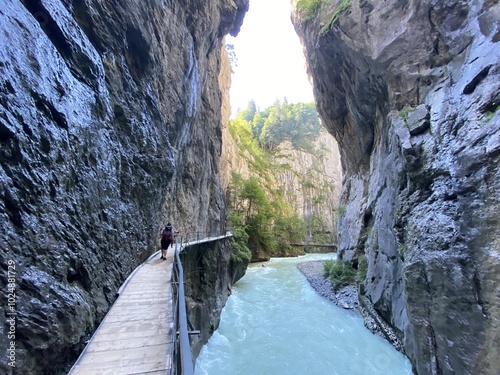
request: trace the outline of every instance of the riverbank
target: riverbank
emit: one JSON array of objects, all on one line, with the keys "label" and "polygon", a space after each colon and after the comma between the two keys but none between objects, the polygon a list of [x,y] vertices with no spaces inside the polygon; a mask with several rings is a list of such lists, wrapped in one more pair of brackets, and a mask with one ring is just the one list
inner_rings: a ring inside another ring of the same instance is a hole
[{"label": "riverbank", "polygon": [[402,344],[394,331],[383,319],[376,311],[367,297],[358,295],[357,288],[351,285],[341,288],[335,292],[331,281],[323,276],[323,268],[324,260],[318,261],[309,261],[300,263],[296,266],[306,278],[311,286],[318,294],[334,303],[338,306],[345,309],[361,315],[364,319],[364,326],[373,333],[385,338],[390,343],[399,351],[404,352]]},{"label": "riverbank", "polygon": [[331,301],[337,305],[347,310],[351,310],[355,312],[358,312],[359,303],[357,289],[353,286],[348,286],[341,288],[336,294],[333,289],[333,285],[331,281],[323,276],[323,265],[325,261],[321,260],[319,261],[310,261],[299,263],[297,266],[306,278],[315,291],[323,297]]}]

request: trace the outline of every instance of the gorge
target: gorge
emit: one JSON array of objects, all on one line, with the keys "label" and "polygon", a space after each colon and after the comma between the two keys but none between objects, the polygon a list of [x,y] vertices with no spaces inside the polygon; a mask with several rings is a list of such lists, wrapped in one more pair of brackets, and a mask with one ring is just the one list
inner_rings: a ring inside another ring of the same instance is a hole
[{"label": "gorge", "polygon": [[[0,336],[0,372],[65,374],[113,302],[119,287],[129,274],[159,246],[159,228],[169,220],[182,232],[219,230],[225,225],[224,198],[220,180],[221,126],[222,96],[218,81],[223,37],[229,33],[236,35],[248,6],[248,0],[194,1],[99,1],[7,0],[0,3],[0,161],[1,286],[6,290],[9,261],[15,264],[14,280],[17,320],[15,340],[16,368],[9,367],[5,354],[10,342],[6,334]],[[230,281],[229,248],[222,248],[214,259],[220,263],[220,270],[211,262],[211,271],[222,283]],[[207,311],[220,311],[225,301],[215,295],[206,297]],[[7,301],[2,300],[0,314],[7,318]],[[9,327],[5,318],[2,333]],[[207,320],[204,333],[210,328]]]},{"label": "gorge", "polygon": [[[143,2],[128,0],[3,0],[0,6],[0,227],[0,279],[3,292],[14,283],[16,320],[16,373],[2,353],[0,361],[1,372],[27,374],[65,374],[114,300],[118,288],[132,270],[158,248],[159,227],[170,220],[182,232],[223,230],[228,222],[224,190],[226,122],[230,112],[227,99],[228,71],[223,51],[225,34],[237,35],[250,0],[158,0]],[[500,4],[495,0],[296,0],[292,20],[303,44],[320,119],[338,142],[342,165],[341,215],[338,220],[338,256],[355,264],[361,255],[368,259],[368,272],[363,288],[364,295],[397,333],[416,374],[499,374],[500,368],[500,235],[498,217],[500,205],[500,114]],[[192,259],[189,287],[202,293],[190,296],[189,307],[205,341],[216,326],[230,286],[244,273],[245,264],[234,264],[229,246],[222,246],[202,259],[203,276]],[[6,296],[0,306],[4,320],[0,342],[1,353],[9,348]],[[201,276],[211,283],[198,289]],[[196,342],[196,354],[204,342]]]}]

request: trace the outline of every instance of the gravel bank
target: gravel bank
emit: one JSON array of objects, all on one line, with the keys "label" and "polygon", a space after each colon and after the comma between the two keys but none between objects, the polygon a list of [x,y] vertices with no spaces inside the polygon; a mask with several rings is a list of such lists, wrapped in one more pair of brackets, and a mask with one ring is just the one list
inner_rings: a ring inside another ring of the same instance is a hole
[{"label": "gravel bank", "polygon": [[[375,334],[379,335],[387,340],[399,351],[404,351],[401,343],[393,330],[378,314],[367,297],[363,296],[361,300],[358,296],[357,289],[353,286],[347,286],[342,288],[335,294],[332,282],[323,276],[323,265],[325,261],[321,261],[309,261],[297,264],[298,269],[302,272],[312,287],[318,294],[339,306],[354,313],[359,314],[364,317],[364,323],[365,327]],[[362,301],[362,305],[360,305],[360,300]]]},{"label": "gravel bank", "polygon": [[356,312],[359,305],[357,290],[352,286],[347,286],[339,289],[337,293],[333,290],[333,285],[330,280],[323,276],[323,267],[324,261],[306,261],[308,262],[299,263],[297,267],[304,275],[310,284],[322,297],[326,298],[341,307],[348,310],[352,310]]}]

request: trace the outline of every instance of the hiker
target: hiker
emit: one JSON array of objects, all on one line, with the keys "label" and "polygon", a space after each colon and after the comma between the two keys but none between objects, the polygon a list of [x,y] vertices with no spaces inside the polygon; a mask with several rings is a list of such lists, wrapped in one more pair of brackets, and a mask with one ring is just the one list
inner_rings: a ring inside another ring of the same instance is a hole
[{"label": "hiker", "polygon": [[161,233],[161,258],[159,259],[166,260],[167,251],[169,246],[174,243],[174,231],[173,227],[169,221],[166,226],[163,229]]}]

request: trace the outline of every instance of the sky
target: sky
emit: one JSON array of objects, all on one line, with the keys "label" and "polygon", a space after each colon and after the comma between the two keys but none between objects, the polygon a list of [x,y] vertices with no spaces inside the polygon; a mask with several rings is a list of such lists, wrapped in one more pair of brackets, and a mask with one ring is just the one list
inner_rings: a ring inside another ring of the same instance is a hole
[{"label": "sky", "polygon": [[246,109],[250,100],[254,100],[259,110],[263,110],[274,103],[277,98],[281,101],[286,97],[289,103],[308,102],[314,100],[312,89],[307,77],[305,62],[302,46],[291,22],[290,16],[291,10],[290,0],[250,0],[249,10],[246,14],[239,34],[234,38],[227,35],[225,43],[234,45],[237,59],[237,68],[233,67],[232,82],[230,91],[231,105],[233,115],[240,109]]}]

